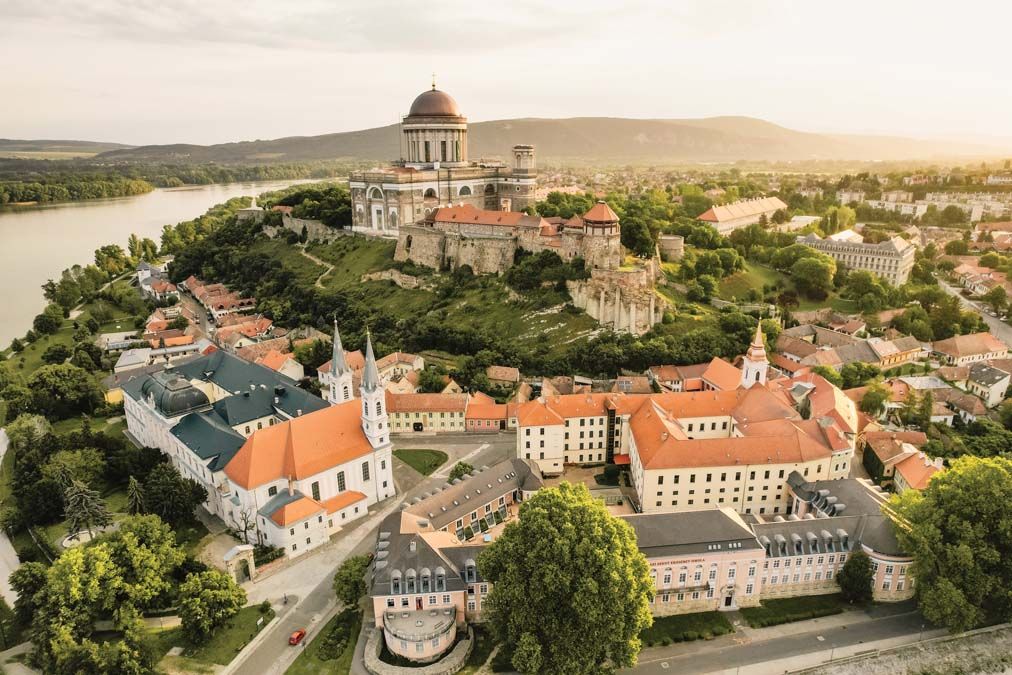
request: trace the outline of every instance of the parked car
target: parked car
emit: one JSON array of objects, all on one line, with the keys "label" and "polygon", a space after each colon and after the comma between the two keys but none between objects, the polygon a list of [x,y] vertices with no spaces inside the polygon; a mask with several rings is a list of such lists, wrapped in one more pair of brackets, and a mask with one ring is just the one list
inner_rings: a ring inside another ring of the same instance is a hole
[{"label": "parked car", "polygon": [[306,630],[300,629],[292,633],[289,639],[289,645],[295,646],[300,644],[306,636]]}]

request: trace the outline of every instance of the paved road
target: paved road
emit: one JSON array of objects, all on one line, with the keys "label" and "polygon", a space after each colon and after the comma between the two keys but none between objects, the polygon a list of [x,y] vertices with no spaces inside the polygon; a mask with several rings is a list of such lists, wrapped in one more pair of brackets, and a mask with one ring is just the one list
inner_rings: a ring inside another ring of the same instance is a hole
[{"label": "paved road", "polygon": [[861,623],[802,633],[770,640],[753,642],[743,641],[735,636],[727,636],[728,646],[715,649],[708,647],[706,642],[687,643],[684,647],[691,649],[670,658],[641,660],[635,668],[623,672],[644,675],[699,674],[732,669],[836,648],[847,647],[884,639],[908,636],[917,636],[928,629],[922,616],[917,611],[895,616],[890,616]]},{"label": "paved road", "polygon": [[289,593],[289,605],[281,607],[280,617],[265,638],[233,672],[242,675],[259,675],[284,672],[297,655],[300,648],[288,647],[287,637],[297,629],[306,628],[310,634],[305,644],[318,637],[313,631],[324,623],[329,612],[335,606],[331,585],[333,572],[346,557],[370,552],[373,548],[379,524],[390,513],[398,509],[401,503],[446,482],[445,474],[457,460],[466,457],[473,466],[490,465],[509,457],[515,445],[515,437],[509,433],[492,435],[402,436],[394,439],[394,447],[437,448],[447,452],[450,458],[447,464],[430,477],[419,480],[417,473],[395,459],[395,480],[399,491],[396,498],[380,503],[371,514],[338,535],[334,542],[261,582],[245,585],[251,604],[267,599],[277,603],[285,592]]},{"label": "paved road", "polygon": [[989,315],[984,311],[974,302],[962,295],[959,290],[943,281],[939,279],[939,284],[944,291],[950,295],[957,297],[965,308],[980,314],[989,327],[991,333],[1000,339],[1012,348],[1012,326],[997,318]]}]

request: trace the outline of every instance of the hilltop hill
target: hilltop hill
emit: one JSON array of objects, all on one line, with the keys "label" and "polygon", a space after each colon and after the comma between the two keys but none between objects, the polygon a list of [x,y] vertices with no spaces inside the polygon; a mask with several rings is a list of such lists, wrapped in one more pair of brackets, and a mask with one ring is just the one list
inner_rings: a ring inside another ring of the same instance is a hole
[{"label": "hilltop hill", "polygon": [[133,146],[115,143],[69,140],[28,140],[6,139],[0,138],[0,157],[47,158],[53,158],[90,157],[102,152],[131,149]]},{"label": "hilltop hill", "polygon": [[[757,119],[745,117],[717,117],[701,119],[646,120],[617,118],[586,117],[562,119],[527,118],[470,123],[469,128],[470,155],[474,158],[485,156],[508,157],[513,143],[534,143],[542,160],[571,161],[593,161],[616,164],[654,164],[703,161],[837,159],[858,160],[899,160],[995,153],[1002,149],[958,143],[883,136],[833,135],[800,132]],[[322,135],[239,142],[206,146],[185,144],[145,146],[112,150],[99,155],[100,159],[114,161],[202,162],[234,162],[299,161],[344,158],[384,161],[397,157],[399,152],[398,124],[370,129]]]}]

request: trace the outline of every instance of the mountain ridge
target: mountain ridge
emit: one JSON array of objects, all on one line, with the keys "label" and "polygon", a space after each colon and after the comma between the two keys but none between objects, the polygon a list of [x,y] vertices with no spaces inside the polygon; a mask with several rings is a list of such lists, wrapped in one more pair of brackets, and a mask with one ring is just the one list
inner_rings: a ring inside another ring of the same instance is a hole
[{"label": "mountain ridge", "polygon": [[[798,131],[765,120],[744,116],[722,116],[696,119],[637,119],[616,117],[518,118],[469,123],[469,146],[472,159],[487,156],[508,157],[513,143],[531,143],[542,160],[567,160],[638,164],[658,164],[682,162],[707,162],[811,160],[904,160],[997,155],[1009,149],[951,141],[929,140],[886,135],[832,134]],[[359,130],[311,136],[291,136],[274,139],[203,145],[182,143],[119,148],[100,153],[95,159],[107,161],[169,161],[226,163],[349,159],[386,162],[399,156],[399,124]]]}]

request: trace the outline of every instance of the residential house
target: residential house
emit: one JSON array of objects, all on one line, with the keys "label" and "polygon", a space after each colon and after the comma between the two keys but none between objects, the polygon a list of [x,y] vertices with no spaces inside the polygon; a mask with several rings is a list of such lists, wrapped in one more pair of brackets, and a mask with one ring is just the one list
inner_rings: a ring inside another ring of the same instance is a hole
[{"label": "residential house", "polygon": [[958,336],[934,342],[932,349],[946,364],[959,366],[994,359],[1005,359],[1008,355],[1008,346],[990,333],[985,332]]},{"label": "residential house", "polygon": [[763,219],[769,221],[777,210],[787,210],[787,205],[777,197],[767,197],[740,201],[712,207],[697,218],[701,222],[712,225],[721,235],[726,235],[733,231],[759,222]]},{"label": "residential house", "polygon": [[1000,404],[1006,397],[1012,378],[1009,373],[984,363],[974,363],[969,368],[969,375],[967,381],[967,390],[981,399],[987,408],[992,408]]},{"label": "residential house", "polygon": [[911,489],[918,491],[925,489],[933,476],[941,471],[944,465],[942,458],[932,459],[922,452],[917,452],[905,458],[895,465],[894,478],[894,483],[897,493],[900,494]]}]

